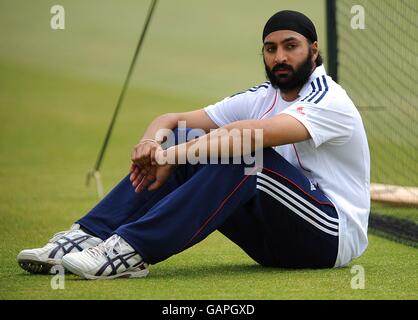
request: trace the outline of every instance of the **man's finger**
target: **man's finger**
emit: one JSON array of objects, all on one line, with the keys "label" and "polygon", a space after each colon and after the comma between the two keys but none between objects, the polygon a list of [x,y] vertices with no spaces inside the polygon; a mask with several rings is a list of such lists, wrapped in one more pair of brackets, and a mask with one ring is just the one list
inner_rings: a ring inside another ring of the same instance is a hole
[{"label": "man's finger", "polygon": [[150,170],[143,178],[140,183],[136,186],[136,191],[139,192],[143,191],[146,187],[147,188],[150,183],[154,182],[156,178],[155,174],[155,170]]},{"label": "man's finger", "polygon": [[131,176],[131,181],[135,180],[138,176],[139,174],[139,169],[136,167],[132,173]]},{"label": "man's finger", "polygon": [[132,161],[136,163],[138,163],[138,159],[139,160],[143,157],[145,153],[142,145],[136,145],[132,156]]},{"label": "man's finger", "polygon": [[155,156],[156,150],[154,147],[151,151],[150,157],[151,165],[154,166],[157,164],[155,160]]},{"label": "man's finger", "polygon": [[135,164],[133,163],[132,162],[130,169],[130,180],[131,182],[135,179],[139,172],[139,170]]},{"label": "man's finger", "polygon": [[138,148],[139,147],[135,146],[131,154],[131,158],[132,162],[136,163],[135,162],[137,154]]},{"label": "man's finger", "polygon": [[149,170],[148,168],[144,168],[140,170],[139,171],[139,175],[142,176],[146,176],[148,174]]},{"label": "man's finger", "polygon": [[157,180],[155,181],[151,184],[150,185],[148,188],[149,191],[153,191],[156,190],[161,187],[162,183],[161,181]]},{"label": "man's finger", "polygon": [[144,178],[144,176],[143,175],[139,175],[133,180],[132,184],[134,187],[138,186]]},{"label": "man's finger", "polygon": [[141,176],[143,177],[138,177],[134,182],[133,184],[132,184],[135,189],[135,192],[140,192],[136,190],[139,190],[141,188],[141,184],[144,182],[145,178],[145,176]]},{"label": "man's finger", "polygon": [[133,171],[134,173],[134,171],[136,167],[137,166],[133,163],[131,163],[129,171],[132,173]]},{"label": "man's finger", "polygon": [[135,192],[140,192],[144,190],[145,188],[149,183],[149,182],[146,178],[145,176],[137,186],[135,189]]}]

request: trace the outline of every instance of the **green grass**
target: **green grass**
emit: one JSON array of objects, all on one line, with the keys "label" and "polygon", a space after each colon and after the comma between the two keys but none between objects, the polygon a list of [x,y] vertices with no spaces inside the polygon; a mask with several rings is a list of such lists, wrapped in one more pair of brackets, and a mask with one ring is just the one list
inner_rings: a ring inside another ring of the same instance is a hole
[{"label": "green grass", "polygon": [[[72,275],[65,277],[65,290],[52,290],[50,284],[53,276],[29,275],[20,270],[14,260],[14,255],[24,242],[29,245],[34,243],[33,237],[40,239],[39,234],[33,231],[28,234],[32,239],[13,243],[5,253],[2,249],[2,262],[8,267],[2,268],[0,298],[5,299],[135,299],[332,299],[417,299],[417,250],[372,236],[370,240],[370,247],[363,256],[347,268],[323,270],[291,270],[263,268],[255,264],[238,249],[219,234],[215,233],[199,245],[150,268],[150,274],[147,278],[127,280],[123,279],[108,281],[90,281],[82,280]],[[350,271],[353,264],[363,266],[365,270],[365,289],[351,289],[351,280],[354,275]],[[3,255],[8,255],[4,260]]]},{"label": "green grass", "polygon": [[[50,31],[49,24],[51,1],[0,1],[0,36],[3,40],[0,55],[0,229],[3,243],[0,247],[0,299],[110,299],[114,298],[135,299],[417,299],[417,253],[415,249],[370,235],[370,245],[365,254],[346,268],[329,270],[300,270],[268,269],[259,267],[238,248],[218,233],[213,234],[200,244],[151,268],[150,276],[144,279],[88,282],[69,275],[66,279],[65,290],[52,290],[50,284],[51,276],[32,276],[21,270],[14,259],[21,249],[42,245],[56,232],[65,229],[98,202],[94,187],[85,188],[85,175],[93,166],[119,93],[142,23],[147,1],[125,1],[124,6],[108,1],[91,1],[87,7],[84,1],[61,0],[66,9],[67,30],[63,31]],[[128,170],[130,152],[148,123],[157,115],[166,112],[193,110],[202,107],[263,80],[259,51],[261,27],[267,17],[280,8],[302,9],[316,20],[321,40],[324,34],[322,6],[313,9],[310,1],[280,2],[263,0],[263,7],[257,3],[237,1],[205,1],[205,7],[199,0],[161,1],[147,42],[112,137],[102,170],[105,190],[109,190]],[[350,267],[355,264],[363,265],[366,273],[366,286],[364,290],[353,290],[350,286],[351,277]],[[119,13],[120,21],[114,21],[114,11]],[[191,28],[201,21],[203,28]],[[240,33],[235,30],[239,21]]]},{"label": "green grass", "polygon": [[[365,254],[346,268],[327,270],[298,270],[272,269],[259,267],[237,247],[219,234],[215,233],[198,245],[157,265],[151,266],[151,274],[145,279],[93,282],[83,281],[72,275],[66,277],[65,290],[52,290],[50,284],[52,276],[32,276],[21,270],[14,259],[22,248],[41,245],[54,233],[67,227],[97,202],[94,188],[86,189],[84,185],[85,174],[92,164],[97,151],[96,147],[102,135],[109,114],[101,111],[111,107],[110,97],[117,92],[117,88],[80,79],[67,78],[37,70],[22,69],[9,65],[0,65],[0,71],[3,76],[0,85],[7,93],[2,96],[2,105],[15,94],[20,97],[11,108],[1,108],[0,117],[6,120],[1,128],[0,211],[0,221],[3,243],[0,249],[0,299],[252,299],[415,299],[418,287],[417,267],[418,257],[415,249],[373,236],[370,237],[370,245]],[[136,140],[131,131],[140,131],[147,121],[162,110],[168,101],[175,107],[199,102],[142,90],[133,90],[128,99],[128,105],[137,98],[143,103],[154,102],[154,108],[146,112],[135,109],[122,116],[112,141],[104,169],[105,189],[109,189],[127,170],[129,149]],[[356,264],[364,266],[366,274],[365,290],[351,290],[351,266]],[[51,95],[46,94],[52,85],[54,89]],[[98,97],[98,106],[92,102]]]}]

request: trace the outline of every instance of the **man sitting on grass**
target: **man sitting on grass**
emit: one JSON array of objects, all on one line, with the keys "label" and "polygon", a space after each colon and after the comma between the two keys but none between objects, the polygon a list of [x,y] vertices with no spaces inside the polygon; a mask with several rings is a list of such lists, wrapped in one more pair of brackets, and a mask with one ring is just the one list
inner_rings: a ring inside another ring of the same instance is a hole
[{"label": "man sitting on grass", "polygon": [[[301,13],[293,11],[279,11],[268,20],[263,31],[263,58],[268,81],[244,92],[238,93],[203,109],[185,113],[165,114],[152,121],[142,138],[133,150],[131,172],[96,207],[75,223],[70,230],[56,234],[43,248],[21,251],[16,259],[22,268],[33,273],[48,273],[52,266],[61,264],[68,270],[86,279],[108,279],[120,277],[142,277],[148,275],[148,264],[155,264],[189,248],[217,230],[243,249],[250,257],[262,266],[294,268],[328,268],[344,266],[363,253],[367,246],[367,228],[370,205],[369,186],[370,165],[368,144],[360,114],[344,90],[326,74],[319,51],[316,30],[311,20]],[[201,129],[204,134],[188,141],[181,140],[183,129],[178,129],[180,121],[185,121],[188,128]],[[172,135],[162,134],[176,141],[162,147],[161,133],[173,130]],[[252,168],[248,168],[247,161],[254,153],[257,160]],[[218,155],[223,155],[221,163]]]}]

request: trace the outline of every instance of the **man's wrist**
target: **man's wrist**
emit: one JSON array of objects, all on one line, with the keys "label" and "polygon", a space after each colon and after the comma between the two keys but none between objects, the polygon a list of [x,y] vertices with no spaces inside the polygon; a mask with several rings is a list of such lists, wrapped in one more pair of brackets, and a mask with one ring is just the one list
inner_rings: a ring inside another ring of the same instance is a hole
[{"label": "man's wrist", "polygon": [[140,144],[146,143],[149,142],[154,143],[160,145],[161,145],[161,142],[160,142],[154,139],[146,138],[145,139],[141,139],[139,143]]}]

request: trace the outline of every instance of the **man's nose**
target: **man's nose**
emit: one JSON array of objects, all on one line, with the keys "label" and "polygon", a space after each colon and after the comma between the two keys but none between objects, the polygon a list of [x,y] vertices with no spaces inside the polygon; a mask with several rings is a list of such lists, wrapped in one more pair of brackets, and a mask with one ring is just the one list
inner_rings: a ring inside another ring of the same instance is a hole
[{"label": "man's nose", "polygon": [[285,50],[277,49],[274,62],[276,63],[274,64],[279,64],[286,63],[287,61],[287,56],[284,51]]}]

